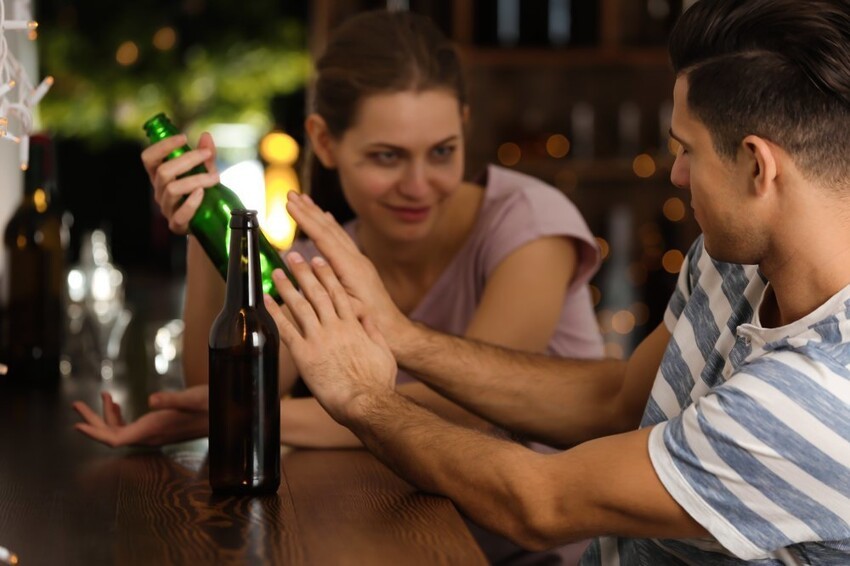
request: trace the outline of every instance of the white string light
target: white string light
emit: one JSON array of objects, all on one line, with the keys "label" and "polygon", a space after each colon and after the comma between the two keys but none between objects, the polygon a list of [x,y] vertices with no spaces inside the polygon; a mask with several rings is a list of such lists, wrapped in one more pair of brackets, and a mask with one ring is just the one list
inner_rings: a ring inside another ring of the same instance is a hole
[{"label": "white string light", "polygon": [[[18,144],[21,169],[26,170],[28,166],[29,148],[29,136],[33,129],[33,113],[35,108],[53,84],[54,80],[51,76],[46,77],[35,88],[26,72],[8,48],[6,31],[23,31],[27,33],[30,40],[34,40],[38,23],[31,18],[30,0],[14,0],[16,9],[16,19],[6,19],[6,0],[0,0],[0,139]],[[9,120],[12,115],[17,119],[13,122]],[[17,125],[13,133],[11,127]]]}]

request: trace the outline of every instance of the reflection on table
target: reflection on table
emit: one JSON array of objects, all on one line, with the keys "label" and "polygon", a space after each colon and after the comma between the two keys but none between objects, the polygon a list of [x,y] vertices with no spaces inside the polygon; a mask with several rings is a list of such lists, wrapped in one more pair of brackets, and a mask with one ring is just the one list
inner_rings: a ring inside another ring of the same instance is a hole
[{"label": "reflection on table", "polygon": [[269,564],[486,564],[485,560],[451,501],[417,491],[363,450],[283,451],[282,484],[276,495],[252,498],[214,496],[207,480],[205,439],[156,449],[137,448],[112,450],[83,436],[72,428],[78,418],[71,408],[72,401],[82,400],[100,409],[99,391],[106,389],[124,406],[127,419],[143,414],[148,393],[180,381],[171,370],[156,372],[156,334],[168,321],[156,304],[180,293],[151,281],[142,284],[149,289],[129,307],[145,316],[133,316],[125,332],[114,372],[108,380],[90,363],[69,358],[66,374],[57,385],[43,388],[0,386],[0,545],[17,554],[21,564],[155,564],[164,563]]}]

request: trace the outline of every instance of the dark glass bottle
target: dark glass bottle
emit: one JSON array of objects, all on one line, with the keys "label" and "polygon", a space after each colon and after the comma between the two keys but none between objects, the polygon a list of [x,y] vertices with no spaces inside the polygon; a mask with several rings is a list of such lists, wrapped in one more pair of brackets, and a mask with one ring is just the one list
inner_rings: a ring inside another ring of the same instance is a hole
[{"label": "dark glass bottle", "polygon": [[[221,275],[226,279],[228,267],[228,243],[230,236],[229,227],[231,211],[245,208],[238,196],[230,189],[219,182],[214,186],[205,189],[203,199],[198,209],[190,222],[190,230],[200,244]],[[263,292],[270,294],[278,303],[282,301],[272,281],[271,274],[274,269],[281,268],[293,284],[297,284],[278,252],[260,231],[259,236],[259,257]],[[159,113],[144,123],[144,129],[150,141],[154,143],[177,134],[179,132],[164,113]],[[173,159],[192,149],[187,144],[171,152],[167,159]],[[204,165],[199,165],[182,176],[206,172]]]},{"label": "dark glass bottle", "polygon": [[47,135],[37,134],[30,137],[29,165],[25,172],[23,200],[5,227],[4,237],[5,253],[4,298],[5,312],[3,318],[4,353],[1,362],[8,364],[8,374],[4,379],[18,383],[51,381],[59,378],[59,364],[64,332],[63,305],[67,239],[61,213],[55,201],[55,162],[51,140]]},{"label": "dark glass bottle", "polygon": [[259,228],[255,211],[234,210],[229,225],[231,230],[230,253],[224,306],[211,327],[209,342],[209,476],[213,491],[246,494],[276,492],[280,482],[280,415],[278,373],[279,337],[276,325],[264,305],[262,295],[259,246]]}]

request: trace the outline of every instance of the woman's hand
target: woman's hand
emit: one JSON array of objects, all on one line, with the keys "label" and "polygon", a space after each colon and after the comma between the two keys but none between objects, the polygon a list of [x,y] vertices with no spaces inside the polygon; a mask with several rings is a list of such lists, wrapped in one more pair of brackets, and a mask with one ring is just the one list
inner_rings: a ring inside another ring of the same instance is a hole
[{"label": "woman's hand", "polygon": [[76,424],[75,428],[88,436],[113,448],[131,445],[156,446],[198,438],[208,435],[208,385],[202,385],[189,388],[179,392],[160,392],[152,394],[149,399],[149,404],[152,410],[128,425],[123,419],[120,406],[115,403],[108,392],[102,392],[103,413],[102,417],[83,402],[75,402],[72,406],[85,421]]},{"label": "woman's hand", "polygon": [[368,316],[386,339],[392,350],[396,353],[396,343],[404,334],[404,330],[412,325],[408,318],[400,311],[386,290],[380,277],[371,261],[361,253],[354,242],[330,214],[322,211],[308,196],[289,192],[287,209],[300,228],[304,231],[330,265],[345,290],[352,300],[352,305],[358,317]]},{"label": "woman's hand", "polygon": [[[214,185],[220,181],[215,161],[216,150],[212,137],[205,132],[200,138],[197,148],[169,161],[163,161],[171,152],[187,143],[187,137],[182,134],[169,137],[146,148],[141,154],[141,158],[154,190],[154,197],[162,213],[168,221],[169,229],[176,234],[184,234],[188,232],[189,223],[203,199],[203,189]],[[181,178],[177,177],[202,164],[206,166],[207,172]]]}]

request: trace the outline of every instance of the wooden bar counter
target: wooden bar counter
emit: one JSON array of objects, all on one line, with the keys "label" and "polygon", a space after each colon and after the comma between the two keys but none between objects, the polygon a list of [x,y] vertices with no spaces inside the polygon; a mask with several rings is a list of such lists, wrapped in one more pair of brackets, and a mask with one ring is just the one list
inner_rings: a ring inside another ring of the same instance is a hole
[{"label": "wooden bar counter", "polygon": [[[354,565],[411,564],[487,564],[485,559],[451,501],[415,490],[364,450],[283,450],[281,487],[276,495],[254,498],[213,496],[207,480],[205,440],[179,444],[159,449],[108,449],[72,429],[79,419],[71,407],[72,401],[83,400],[100,410],[99,391],[113,385],[92,376],[65,376],[58,385],[38,388],[0,386],[0,544],[16,554],[21,565],[278,564]],[[148,391],[142,385],[135,397],[145,397]],[[125,404],[131,388],[123,390]]]}]

